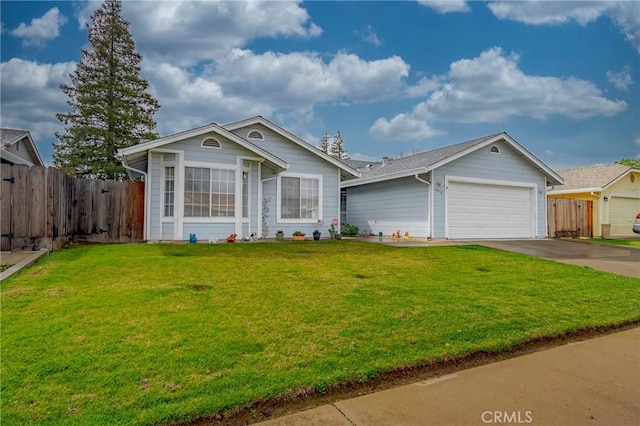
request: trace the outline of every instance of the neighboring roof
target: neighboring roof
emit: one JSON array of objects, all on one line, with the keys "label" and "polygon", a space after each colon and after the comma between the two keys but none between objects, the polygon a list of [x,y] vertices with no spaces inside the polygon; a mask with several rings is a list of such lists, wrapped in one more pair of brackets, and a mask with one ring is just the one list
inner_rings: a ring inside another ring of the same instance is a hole
[{"label": "neighboring roof", "polygon": [[[31,166],[36,165],[44,166],[44,163],[35,143],[32,138],[29,131],[16,129],[0,128],[0,156],[3,160],[15,164],[23,164]],[[16,144],[21,141],[25,141],[25,147],[30,156],[30,160],[8,151],[11,146]]]},{"label": "neighboring roof", "polygon": [[340,168],[342,172],[352,176],[358,176],[358,172],[347,165],[329,156],[291,133],[260,116],[258,116],[222,126],[212,123],[193,129],[177,133],[142,143],[120,150],[119,153],[123,158],[124,165],[145,172],[147,165],[147,158],[146,154],[148,150],[157,148],[192,137],[214,132],[242,146],[267,160],[276,168],[283,169],[289,169],[288,163],[248,140],[236,135],[232,131],[243,127],[260,124],[279,134],[287,139]]},{"label": "neighboring roof", "polygon": [[558,194],[574,192],[598,192],[603,190],[629,173],[634,171],[640,173],[640,169],[635,168],[617,163],[614,164],[591,166],[558,171],[558,174],[565,180],[565,184],[561,186],[555,187],[548,191],[548,194]]},{"label": "neighboring roof", "polygon": [[472,152],[492,144],[502,141],[506,142],[545,175],[549,184],[562,184],[562,178],[513,139],[507,133],[503,132],[424,152],[383,162],[377,162],[365,164],[364,168],[360,167],[361,177],[343,182],[341,187],[347,187],[400,178],[413,175],[426,173]]},{"label": "neighboring roof", "polygon": [[338,167],[340,170],[348,175],[357,177],[359,174],[356,170],[344,162],[334,158],[312,145],[281,127],[261,116],[258,116],[246,119],[227,124],[222,127],[231,131],[253,125],[260,124],[264,126],[285,138],[291,141],[315,155],[320,157]]}]

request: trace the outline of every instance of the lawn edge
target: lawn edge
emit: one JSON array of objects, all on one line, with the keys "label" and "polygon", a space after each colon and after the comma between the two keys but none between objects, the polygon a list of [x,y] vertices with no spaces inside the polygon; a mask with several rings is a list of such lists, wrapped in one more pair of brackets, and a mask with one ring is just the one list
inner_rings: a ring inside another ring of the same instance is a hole
[{"label": "lawn edge", "polygon": [[356,380],[346,380],[327,386],[322,393],[312,387],[301,388],[217,414],[203,416],[189,421],[171,422],[166,425],[173,426],[206,426],[210,425],[233,426],[253,424],[348,399],[457,372],[463,370],[510,359],[574,342],[582,341],[638,327],[640,323],[640,317],[613,324],[581,327],[575,330],[548,336],[540,336],[517,344],[508,349],[499,351],[490,351],[480,350],[463,356],[433,361],[419,365],[399,368],[379,373],[374,377],[363,382]]}]

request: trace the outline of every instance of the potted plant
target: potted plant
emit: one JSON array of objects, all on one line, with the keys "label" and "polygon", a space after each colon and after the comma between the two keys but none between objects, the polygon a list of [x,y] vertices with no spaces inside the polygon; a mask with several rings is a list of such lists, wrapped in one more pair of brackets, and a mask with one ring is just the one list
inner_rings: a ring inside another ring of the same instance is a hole
[{"label": "potted plant", "polygon": [[313,237],[314,241],[319,241],[320,239],[321,233],[317,228],[313,233]]},{"label": "potted plant", "polygon": [[336,238],[336,230],[334,225],[332,224],[329,229],[330,238],[331,240],[335,240]]},{"label": "potted plant", "polygon": [[293,232],[293,240],[296,241],[303,241],[306,234],[301,231],[296,230],[296,231]]},{"label": "potted plant", "polygon": [[278,230],[276,233],[276,240],[279,241],[284,241],[284,234],[282,230]]}]

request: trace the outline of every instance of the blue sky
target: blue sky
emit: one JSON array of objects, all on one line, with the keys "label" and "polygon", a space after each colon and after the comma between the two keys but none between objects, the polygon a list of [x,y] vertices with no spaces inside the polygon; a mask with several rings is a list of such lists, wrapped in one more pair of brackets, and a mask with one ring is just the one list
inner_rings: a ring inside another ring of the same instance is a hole
[{"label": "blue sky", "polygon": [[[159,134],[165,135],[213,122],[222,124],[260,114],[317,146],[324,133],[334,134],[340,129],[351,158],[371,160],[423,151],[505,130],[547,165],[559,169],[614,162],[622,158],[640,158],[640,2],[592,1],[500,1],[336,2],[237,1],[227,2],[158,1],[123,1],[123,16],[129,21],[138,51],[143,55],[142,73],[162,107],[156,117]],[[51,162],[55,132],[62,129],[54,113],[67,111],[66,98],[58,86],[67,82],[87,43],[85,25],[100,2],[42,1],[1,1],[1,126],[30,130],[47,164]]]}]

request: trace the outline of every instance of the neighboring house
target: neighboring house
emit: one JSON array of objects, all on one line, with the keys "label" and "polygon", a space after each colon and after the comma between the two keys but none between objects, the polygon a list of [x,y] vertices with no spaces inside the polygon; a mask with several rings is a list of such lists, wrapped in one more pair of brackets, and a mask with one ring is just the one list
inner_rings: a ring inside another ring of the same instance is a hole
[{"label": "neighboring house", "polygon": [[0,162],[5,163],[32,166],[36,165],[41,166],[45,166],[35,143],[32,138],[29,131],[12,129],[1,128],[0,131]]},{"label": "neighboring house", "polygon": [[560,171],[558,173],[565,181],[564,185],[551,187],[547,192],[547,196],[551,198],[564,198],[593,201],[593,236],[598,237],[618,237],[633,236],[632,226],[636,216],[640,211],[640,169],[616,163],[612,164],[578,168]]},{"label": "neighboring house", "polygon": [[562,178],[513,139],[505,132],[470,141],[380,163],[354,164],[361,173],[361,177],[343,181],[341,186],[346,192],[346,222],[359,227],[359,231],[389,236],[399,231],[402,237],[408,232],[410,237],[422,237],[440,239],[542,238],[547,235],[546,216],[546,186],[562,184]]},{"label": "neighboring house", "polygon": [[258,116],[222,126],[211,124],[143,143],[121,150],[124,165],[132,178],[144,178],[146,182],[145,199],[145,240],[186,240],[194,233],[199,240],[222,239],[234,233],[240,238],[252,236],[273,237],[279,229],[289,236],[297,229],[310,235],[317,228],[328,237],[327,228],[340,214],[340,182],[343,178],[357,176],[357,171],[327,155],[298,137],[262,117]]}]

